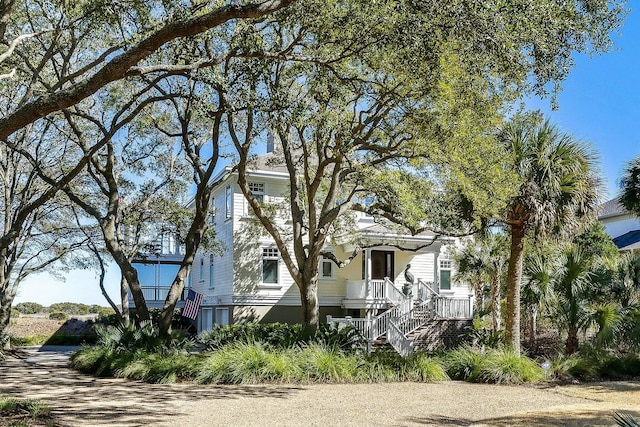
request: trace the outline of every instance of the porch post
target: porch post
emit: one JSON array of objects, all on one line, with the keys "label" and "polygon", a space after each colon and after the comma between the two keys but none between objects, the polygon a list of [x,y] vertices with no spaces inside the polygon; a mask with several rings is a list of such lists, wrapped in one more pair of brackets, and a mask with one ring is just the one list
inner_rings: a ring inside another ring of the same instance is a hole
[{"label": "porch post", "polygon": [[438,250],[439,251],[434,251],[434,282],[435,291],[439,294],[440,294],[440,290],[439,271],[439,259],[440,251]]},{"label": "porch post", "polygon": [[371,258],[370,253],[371,249],[367,248],[366,250],[365,248],[365,282],[368,286],[370,280],[371,274]]}]

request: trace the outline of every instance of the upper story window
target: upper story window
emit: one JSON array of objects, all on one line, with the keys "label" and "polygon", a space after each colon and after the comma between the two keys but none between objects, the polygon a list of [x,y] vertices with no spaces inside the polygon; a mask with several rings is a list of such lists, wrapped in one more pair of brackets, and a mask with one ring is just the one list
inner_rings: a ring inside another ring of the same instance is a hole
[{"label": "upper story window", "polygon": [[277,284],[279,280],[278,274],[279,266],[279,259],[280,257],[278,248],[268,247],[270,248],[263,248],[262,257],[262,282],[270,284]]},{"label": "upper story window", "polygon": [[248,182],[248,185],[249,189],[254,197],[259,203],[264,203],[265,185],[263,182]]},{"label": "upper story window", "polygon": [[200,258],[199,275],[199,280],[202,281],[204,280],[204,257]]},{"label": "upper story window", "polygon": [[226,218],[231,218],[232,214],[233,202],[233,194],[232,190],[231,185],[227,185],[225,191],[225,214]]},{"label": "upper story window", "polygon": [[212,198],[210,203],[209,220],[210,224],[215,224],[216,212],[215,200],[216,199]]},{"label": "upper story window", "polygon": [[209,289],[213,289],[214,287],[214,254],[210,254],[209,259]]},{"label": "upper story window", "polygon": [[322,257],[321,256],[320,265],[320,278],[323,279],[330,279],[334,278],[334,265],[333,261],[328,258]]},{"label": "upper story window", "polygon": [[439,277],[440,289],[448,290],[451,289],[451,280],[452,260],[442,259],[440,262],[440,268]]}]

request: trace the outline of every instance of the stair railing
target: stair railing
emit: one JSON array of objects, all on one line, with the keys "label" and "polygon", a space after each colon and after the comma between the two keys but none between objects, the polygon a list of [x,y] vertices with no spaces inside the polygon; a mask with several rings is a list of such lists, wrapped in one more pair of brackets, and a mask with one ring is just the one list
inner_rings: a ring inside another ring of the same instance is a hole
[{"label": "stair railing", "polygon": [[389,321],[391,318],[395,318],[403,316],[411,310],[412,303],[412,299],[404,299],[402,302],[372,319],[369,339],[374,340],[387,333],[389,326]]},{"label": "stair railing", "polygon": [[409,312],[399,317],[395,323],[398,328],[405,336],[423,326],[435,318],[435,309],[433,300],[429,300],[424,302],[410,310]]},{"label": "stair railing", "polygon": [[399,328],[396,323],[397,319],[395,318],[391,318],[388,323],[389,326],[387,334],[387,340],[399,354],[403,357],[408,357],[412,355],[414,351],[413,346],[415,342],[411,339],[407,338]]},{"label": "stair railing", "polygon": [[394,282],[387,277],[384,278],[385,297],[391,302],[395,304],[398,304],[404,301],[408,298],[402,291],[395,286]]},{"label": "stair railing", "polygon": [[418,278],[418,299],[425,301],[429,299],[434,296],[438,296],[439,295],[434,289],[431,285],[435,284],[432,282],[425,282]]}]

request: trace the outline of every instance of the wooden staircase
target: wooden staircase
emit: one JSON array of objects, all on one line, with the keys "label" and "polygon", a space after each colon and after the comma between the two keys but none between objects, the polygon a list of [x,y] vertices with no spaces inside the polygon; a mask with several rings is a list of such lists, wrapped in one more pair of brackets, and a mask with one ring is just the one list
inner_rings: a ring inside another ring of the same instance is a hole
[{"label": "wooden staircase", "polygon": [[[387,351],[390,347],[404,357],[408,357],[413,354],[416,331],[423,327],[433,320],[439,317],[453,317],[462,315],[466,318],[470,318],[471,302],[459,299],[442,297],[428,284],[418,280],[418,299],[413,300],[411,296],[406,296],[396,301],[392,307],[372,319],[340,318],[327,317],[327,322],[335,324],[339,327],[352,325],[368,340],[368,351]],[[385,279],[387,287],[397,289],[392,283]],[[469,310],[465,310],[461,303],[465,303]]]}]

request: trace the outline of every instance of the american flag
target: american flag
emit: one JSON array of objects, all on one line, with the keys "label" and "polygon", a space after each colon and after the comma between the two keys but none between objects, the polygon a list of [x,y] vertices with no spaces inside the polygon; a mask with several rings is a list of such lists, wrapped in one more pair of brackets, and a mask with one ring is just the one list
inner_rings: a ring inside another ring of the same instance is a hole
[{"label": "american flag", "polygon": [[202,300],[203,295],[189,288],[188,293],[182,313],[182,316],[192,320],[196,319],[199,311]]}]

